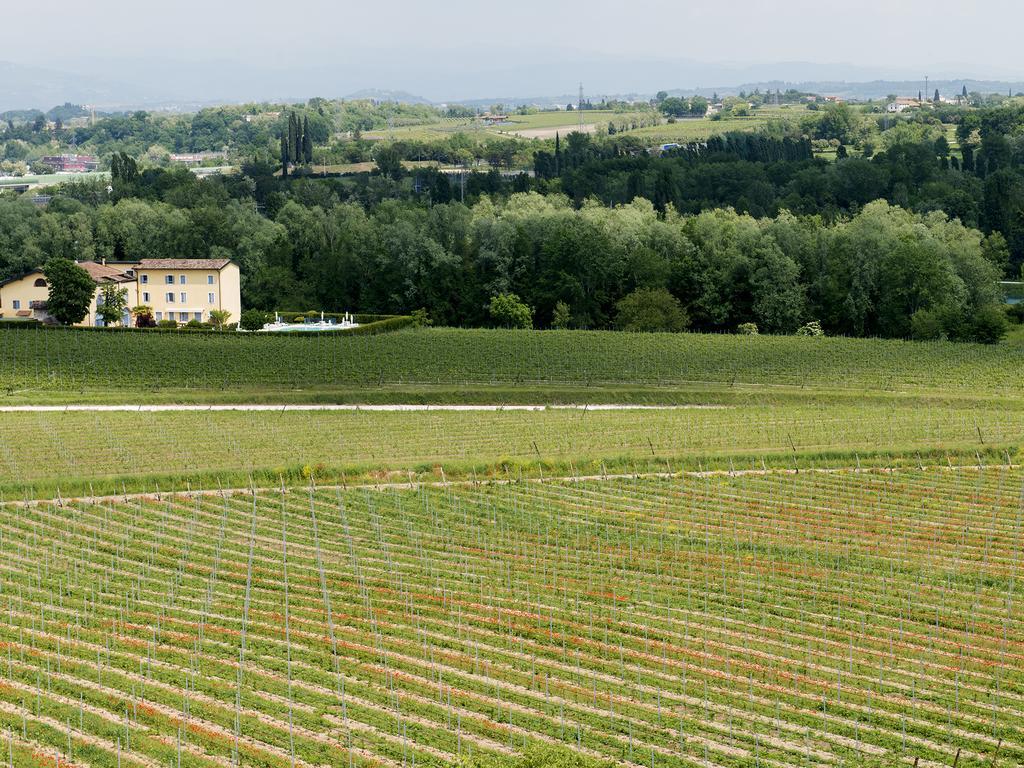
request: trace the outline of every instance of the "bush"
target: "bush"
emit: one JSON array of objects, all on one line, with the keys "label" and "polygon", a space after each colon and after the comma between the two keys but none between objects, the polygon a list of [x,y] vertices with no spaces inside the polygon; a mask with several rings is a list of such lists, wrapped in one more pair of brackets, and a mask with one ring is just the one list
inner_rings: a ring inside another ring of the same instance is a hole
[{"label": "bush", "polygon": [[157,328],[176,329],[178,326],[177,321],[166,319],[157,322]]},{"label": "bush", "polygon": [[433,322],[429,315],[428,311],[424,308],[414,310],[411,316],[414,327],[427,327],[432,326]]},{"label": "bush", "polygon": [[152,311],[147,311],[135,313],[135,327],[140,328],[155,328],[157,324],[153,315]]},{"label": "bush", "polygon": [[911,317],[911,337],[916,340],[936,340],[948,338],[947,319],[942,311],[937,308],[917,310]]},{"label": "bush", "polygon": [[247,331],[256,331],[260,330],[270,321],[270,317],[268,313],[257,309],[250,309],[242,312],[239,324],[239,327]]},{"label": "bush", "polygon": [[737,328],[737,333],[741,335],[759,335],[759,329],[755,323],[742,323]]},{"label": "bush", "polygon": [[1015,324],[1019,324],[1024,323],[1024,302],[1019,303],[1006,306],[1006,314],[1009,321]]},{"label": "bush", "polygon": [[970,324],[972,340],[986,344],[996,344],[1006,336],[1008,323],[1005,312],[999,304],[987,304],[977,310]]},{"label": "bush", "polygon": [[799,328],[796,332],[796,336],[815,337],[824,337],[825,334],[819,322],[817,321],[812,321]]},{"label": "bush", "polygon": [[556,330],[565,330],[571,327],[571,310],[567,303],[563,301],[557,301],[553,311],[552,325],[551,327]]}]

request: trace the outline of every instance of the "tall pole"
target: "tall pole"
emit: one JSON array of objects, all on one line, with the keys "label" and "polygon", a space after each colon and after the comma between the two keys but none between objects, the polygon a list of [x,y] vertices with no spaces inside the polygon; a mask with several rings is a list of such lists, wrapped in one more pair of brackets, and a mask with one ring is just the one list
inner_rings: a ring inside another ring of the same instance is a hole
[{"label": "tall pole", "polygon": [[578,122],[579,126],[578,131],[582,134],[584,129],[583,112],[583,107],[584,91],[582,82],[580,82],[579,91],[579,99],[577,108],[578,114]]}]

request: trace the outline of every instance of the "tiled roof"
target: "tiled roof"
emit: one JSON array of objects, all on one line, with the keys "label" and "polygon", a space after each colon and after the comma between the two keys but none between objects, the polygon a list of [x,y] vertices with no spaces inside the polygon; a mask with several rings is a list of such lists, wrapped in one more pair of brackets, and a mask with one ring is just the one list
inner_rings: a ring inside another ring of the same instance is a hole
[{"label": "tiled roof", "polygon": [[122,269],[104,264],[91,261],[79,262],[79,266],[86,270],[96,283],[117,282],[125,282],[134,280],[135,278],[129,275]]},{"label": "tiled roof", "polygon": [[138,264],[138,269],[205,270],[221,270],[230,263],[230,259],[143,259]]}]

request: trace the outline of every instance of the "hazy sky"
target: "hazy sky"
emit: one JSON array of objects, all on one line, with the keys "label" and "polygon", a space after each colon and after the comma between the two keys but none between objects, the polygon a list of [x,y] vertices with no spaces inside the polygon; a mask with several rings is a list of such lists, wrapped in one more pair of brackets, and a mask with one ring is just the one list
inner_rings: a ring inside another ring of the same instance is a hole
[{"label": "hazy sky", "polygon": [[[375,0],[174,0],[49,0],[5,3],[0,61],[63,69],[87,77],[157,89],[172,82],[190,93],[220,76],[224,95],[236,93],[247,76],[272,94],[341,96],[360,88],[402,89],[439,99],[572,93],[578,80],[586,80],[593,93],[653,92],[658,89],[706,87],[772,79],[786,80],[960,78],[1024,80],[1024,59],[1019,54],[1024,2],[1018,0],[803,0],[505,0]],[[177,68],[153,60],[232,61],[245,66]],[[785,62],[850,65],[797,70],[760,66]],[[95,59],[136,59],[129,66],[97,65]],[[291,75],[303,67],[306,80]]]},{"label": "hazy sky", "polygon": [[[484,0],[380,0],[376,2],[341,0],[177,0],[171,3],[148,0],[50,0],[38,3],[5,3],[4,26],[18,32],[4,36],[0,59],[27,60],[61,50],[66,55],[114,53],[199,57],[264,58],[281,54],[294,61],[303,46],[307,60],[338,61],[340,49],[371,49],[377,45],[405,47],[409,63],[437,48],[458,49],[468,44],[500,46],[562,46],[605,54],[748,62],[796,60],[925,68],[956,64],[973,68],[979,74],[1019,75],[1024,66],[1019,54],[1020,29],[1024,28],[1024,3],[1014,0],[860,0],[854,3],[825,0],[700,0],[519,0],[495,3]],[[47,44],[40,50],[38,31]]]}]

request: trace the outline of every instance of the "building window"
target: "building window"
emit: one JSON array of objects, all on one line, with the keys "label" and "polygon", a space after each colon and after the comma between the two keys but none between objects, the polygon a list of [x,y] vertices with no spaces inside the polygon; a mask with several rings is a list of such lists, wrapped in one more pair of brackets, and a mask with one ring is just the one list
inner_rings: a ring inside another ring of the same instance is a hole
[{"label": "building window", "polygon": [[175,314],[172,310],[167,313],[168,320],[175,320]]},{"label": "building window", "polygon": [[197,321],[201,322],[202,320],[202,312],[200,311],[194,313],[194,319]]},{"label": "building window", "polygon": [[180,283],[181,285],[185,285],[187,283],[187,279],[186,275],[182,274],[181,276],[180,274]]},{"label": "building window", "polygon": [[174,279],[173,275],[166,275],[165,278],[165,283],[168,284],[172,284],[174,283]]},{"label": "building window", "polygon": [[148,292],[144,292],[143,295],[143,302],[147,304],[150,300],[150,293]]},{"label": "building window", "polygon": [[180,299],[181,303],[185,303],[187,300],[187,295],[185,292],[181,292],[180,295]]},{"label": "building window", "polygon": [[147,274],[143,274],[139,277],[141,278],[141,283],[144,284],[148,284],[149,280],[149,275]]},{"label": "building window", "polygon": [[34,287],[46,287],[47,285],[45,278],[39,278],[34,281]]},{"label": "building window", "polygon": [[208,300],[210,304],[214,304],[215,302],[215,294],[213,293],[209,293],[208,296]]},{"label": "building window", "polygon": [[169,303],[174,303],[175,299],[175,296],[173,292],[168,292],[166,295],[166,301]]},{"label": "building window", "polygon": [[163,313],[161,312],[156,312],[155,320],[159,321],[163,319]]},{"label": "building window", "polygon": [[212,275],[208,275],[208,280],[207,278],[208,285],[213,285],[214,283],[214,275],[210,274]]},{"label": "building window", "polygon": [[17,300],[13,300],[12,305],[13,309],[18,310],[20,310],[21,306],[21,301],[16,299]]}]

